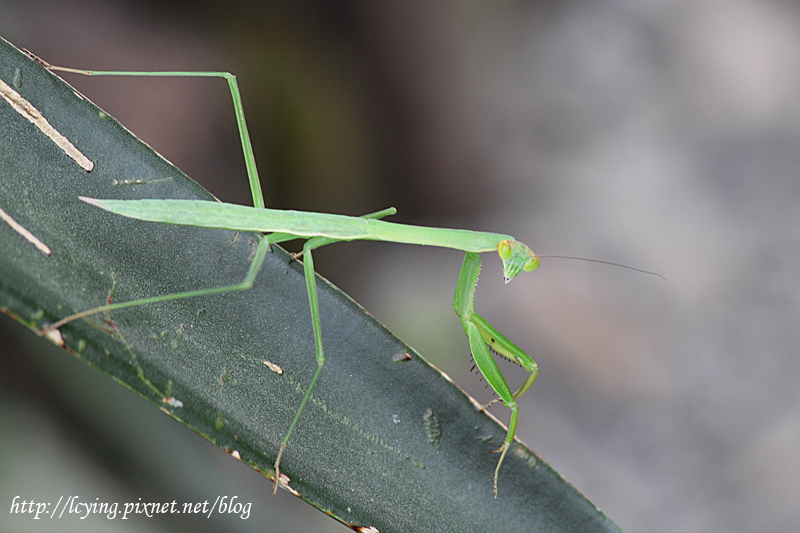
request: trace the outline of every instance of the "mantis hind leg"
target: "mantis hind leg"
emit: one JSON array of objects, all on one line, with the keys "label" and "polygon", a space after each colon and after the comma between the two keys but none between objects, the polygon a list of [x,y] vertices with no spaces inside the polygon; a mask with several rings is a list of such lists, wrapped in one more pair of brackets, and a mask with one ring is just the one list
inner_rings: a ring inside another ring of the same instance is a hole
[{"label": "mantis hind leg", "polygon": [[141,77],[211,77],[222,78],[226,80],[231,94],[241,143],[242,145],[254,207],[265,207],[264,200],[251,143],[245,120],[243,106],[236,76],[228,72],[210,71],[115,71],[85,70],[54,66],[36,57],[36,59],[50,70],[66,72],[90,76],[118,76]]}]

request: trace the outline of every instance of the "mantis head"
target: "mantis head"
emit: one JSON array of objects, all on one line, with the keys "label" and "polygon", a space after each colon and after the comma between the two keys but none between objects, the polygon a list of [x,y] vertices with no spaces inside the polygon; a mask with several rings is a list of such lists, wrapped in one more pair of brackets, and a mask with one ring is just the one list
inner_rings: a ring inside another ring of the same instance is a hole
[{"label": "mantis head", "polygon": [[539,267],[539,259],[533,251],[527,246],[521,242],[508,240],[502,240],[498,246],[498,253],[503,261],[504,275],[506,283],[508,282],[521,272],[533,271]]}]

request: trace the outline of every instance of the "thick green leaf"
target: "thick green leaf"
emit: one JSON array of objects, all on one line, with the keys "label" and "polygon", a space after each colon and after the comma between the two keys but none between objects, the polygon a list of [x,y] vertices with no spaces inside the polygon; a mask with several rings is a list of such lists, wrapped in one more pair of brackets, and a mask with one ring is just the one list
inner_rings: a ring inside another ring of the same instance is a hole
[{"label": "thick green leaf", "polygon": [[[527,447],[516,442],[500,473],[500,498],[492,498],[492,475],[498,455],[490,453],[503,440],[504,428],[477,407],[461,390],[390,333],[347,296],[320,278],[320,307],[327,358],[323,375],[288,447],[281,466],[296,494],[343,522],[387,531],[618,531],[617,527]],[[117,301],[231,283],[242,278],[255,248],[256,235],[145,223],[115,216],[78,201],[79,195],[103,198],[209,198],[213,197],[56,76],[3,40],[0,44],[0,77],[95,165],[89,173],[37,127],[7,99],[0,104],[0,206],[19,226],[0,222],[0,309],[34,330],[74,312]],[[67,324],[52,340],[159,406],[162,410],[269,477],[275,454],[315,368],[314,349],[301,265],[275,247],[251,291],[144,306]],[[53,251],[48,256],[23,235],[22,227]]]}]

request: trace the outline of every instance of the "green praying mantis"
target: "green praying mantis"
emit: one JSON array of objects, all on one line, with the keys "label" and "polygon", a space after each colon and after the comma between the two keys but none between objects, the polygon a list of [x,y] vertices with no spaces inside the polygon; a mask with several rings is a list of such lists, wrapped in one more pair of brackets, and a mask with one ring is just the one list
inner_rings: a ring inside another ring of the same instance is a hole
[{"label": "green praying mantis", "polygon": [[[42,334],[76,320],[99,313],[172,300],[250,289],[271,245],[295,239],[306,239],[298,258],[302,257],[314,339],[317,368],[280,445],[274,464],[274,495],[278,487],[281,459],[324,366],[325,359],[312,251],[322,246],[342,241],[371,240],[443,247],[464,251],[465,255],[454,293],[453,306],[467,337],[475,365],[498,397],[484,408],[500,400],[511,412],[505,439],[496,451],[500,454],[493,476],[494,497],[497,498],[498,475],[515,435],[519,416],[517,399],[529,389],[538,375],[538,366],[534,360],[474,311],[474,297],[481,266],[481,252],[495,252],[501,257],[506,283],[523,272],[531,272],[539,267],[539,258],[529,247],[508,235],[484,232],[415,226],[388,222],[381,219],[397,212],[392,208],[359,217],[272,209],[265,207],[236,77],[226,72],[163,71],[159,72],[108,71],[86,71],[52,66],[42,62],[50,69],[88,75],[115,76],[146,76],[219,77],[227,81],[232,96],[254,207],[219,202],[186,200],[116,200],[79,197],[87,204],[120,215],[144,221],[209,228],[258,232],[263,234],[245,278],[239,284],[176,293],[105,305],[67,316],[41,330]],[[517,390],[511,389],[493,357],[492,352],[516,363],[529,373]]]}]

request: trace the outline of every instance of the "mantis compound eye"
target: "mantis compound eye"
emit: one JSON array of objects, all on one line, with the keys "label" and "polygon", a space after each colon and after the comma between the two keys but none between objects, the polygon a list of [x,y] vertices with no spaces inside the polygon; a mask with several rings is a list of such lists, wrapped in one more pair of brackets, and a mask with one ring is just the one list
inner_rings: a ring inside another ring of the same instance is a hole
[{"label": "mantis compound eye", "polygon": [[524,271],[529,272],[535,270],[539,267],[540,262],[538,257],[534,254],[532,258],[530,258],[523,268]]},{"label": "mantis compound eye", "polygon": [[498,253],[502,260],[504,261],[510,258],[512,254],[512,242],[508,240],[502,240],[498,246]]}]

